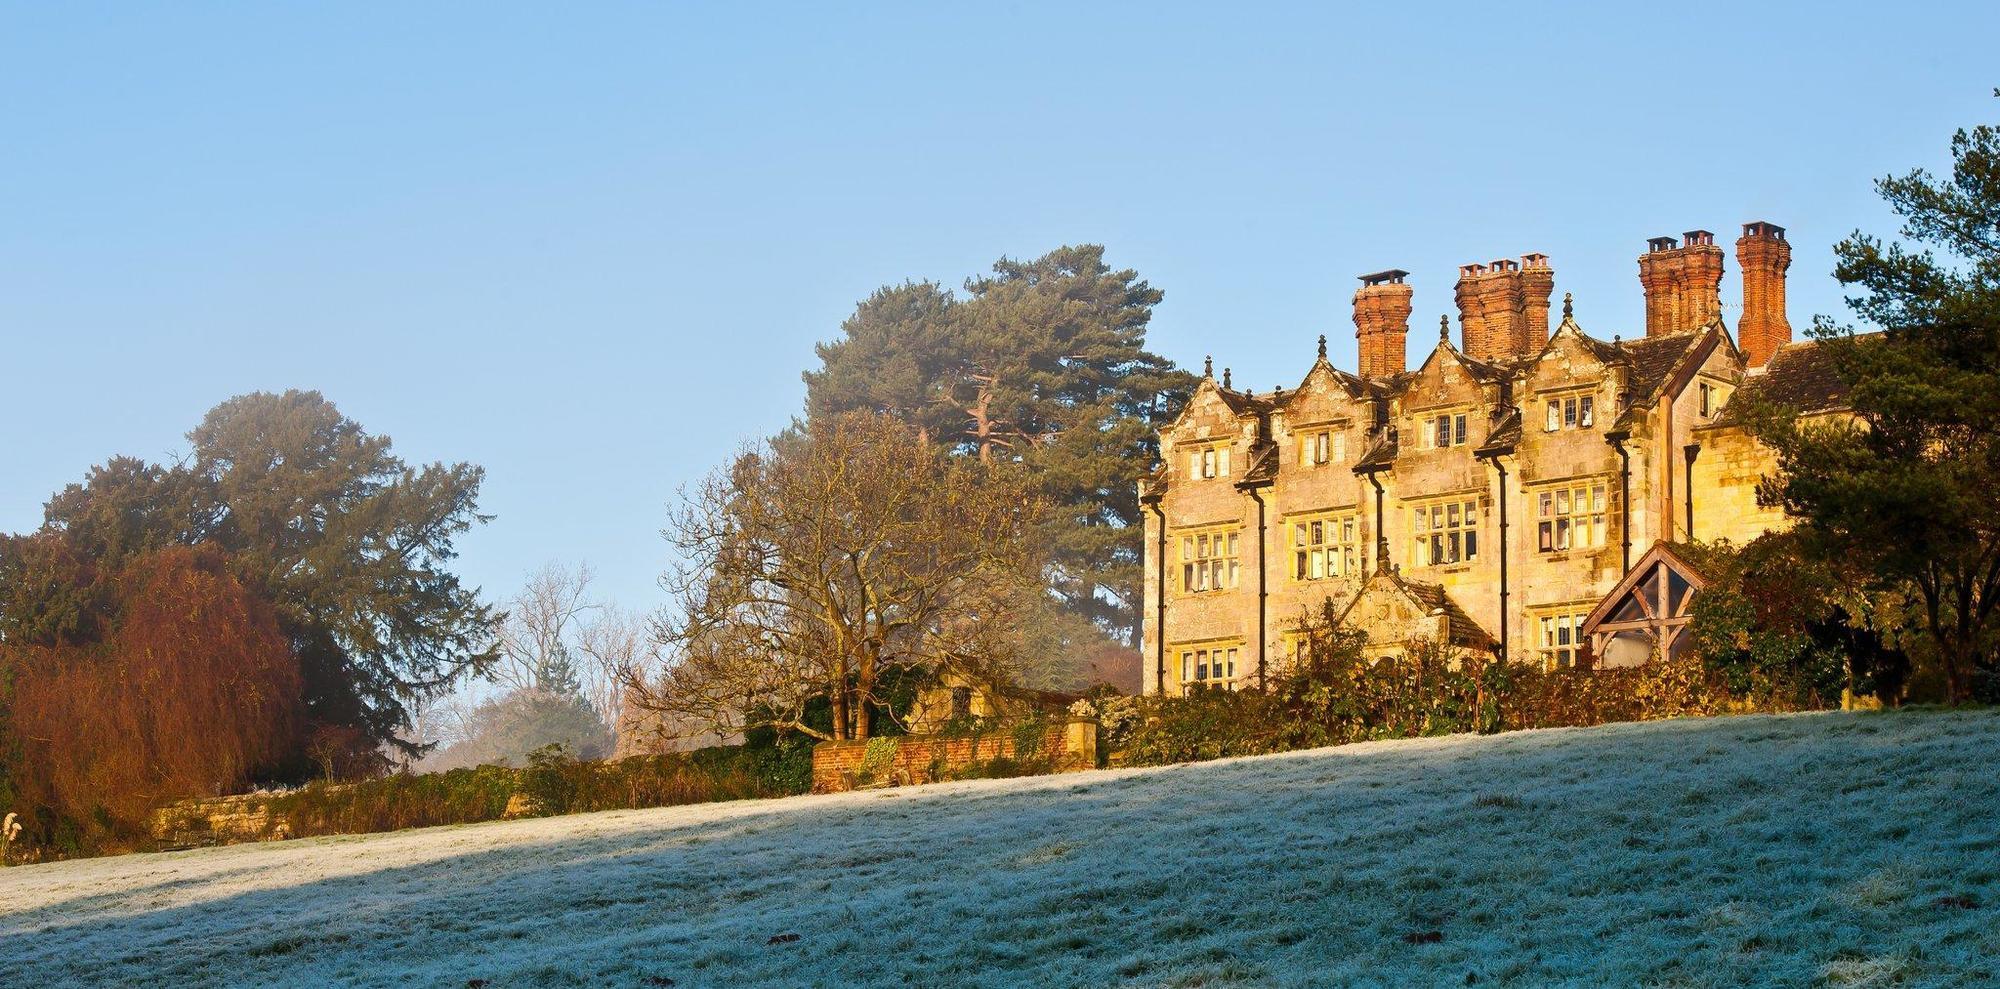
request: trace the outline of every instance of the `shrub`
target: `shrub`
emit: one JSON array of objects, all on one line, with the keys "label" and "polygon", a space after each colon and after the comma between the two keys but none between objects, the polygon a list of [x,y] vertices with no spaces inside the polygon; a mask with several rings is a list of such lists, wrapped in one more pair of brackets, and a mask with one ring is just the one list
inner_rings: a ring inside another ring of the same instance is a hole
[{"label": "shrub", "polygon": [[266,834],[293,837],[381,832],[411,828],[501,820],[524,797],[526,813],[540,815],[667,806],[723,800],[793,795],[806,792],[810,786],[811,748],[806,740],[797,738],[751,746],[720,746],[688,752],[636,757],[610,762],[579,760],[559,745],[532,753],[529,767],[521,769],[492,765],[421,774],[400,774],[349,784],[313,783],[301,789],[267,797],[255,806],[267,813]]},{"label": "shrub", "polygon": [[1141,765],[1210,759],[1370,740],[1524,728],[1595,725],[1609,722],[1716,713],[1731,707],[1732,699],[1719,678],[1697,659],[1664,660],[1633,668],[1601,671],[1544,669],[1460,655],[1428,642],[1408,642],[1394,660],[1369,660],[1364,637],[1336,625],[1330,612],[1305,622],[1302,654],[1271,677],[1268,693],[1197,688],[1178,698],[1145,698],[1137,703],[1130,733],[1104,744],[1122,747],[1125,762]]}]

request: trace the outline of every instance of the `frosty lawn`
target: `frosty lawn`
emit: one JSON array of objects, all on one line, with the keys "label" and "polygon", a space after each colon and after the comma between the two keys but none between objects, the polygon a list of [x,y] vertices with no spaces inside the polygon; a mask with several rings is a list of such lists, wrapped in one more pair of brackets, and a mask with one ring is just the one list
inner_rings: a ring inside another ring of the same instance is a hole
[{"label": "frosty lawn", "polygon": [[0,967],[11,984],[255,984],[568,986],[913,985],[1969,985],[2000,979],[2000,711],[1727,718],[1384,743],[1198,765],[591,815],[0,869]]}]

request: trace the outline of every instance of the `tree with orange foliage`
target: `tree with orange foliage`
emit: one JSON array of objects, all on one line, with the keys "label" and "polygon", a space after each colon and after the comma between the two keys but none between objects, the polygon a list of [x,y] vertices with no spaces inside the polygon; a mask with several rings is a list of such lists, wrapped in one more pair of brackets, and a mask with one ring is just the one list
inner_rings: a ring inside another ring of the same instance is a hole
[{"label": "tree with orange foliage", "polygon": [[137,555],[105,582],[117,602],[102,640],[45,644],[0,643],[0,667],[12,672],[9,718],[16,746],[8,767],[18,807],[30,813],[29,837],[60,852],[125,842],[140,831],[154,808],[173,799],[235,791],[298,750],[302,708],[301,670],[270,603],[247,590],[232,573],[224,553],[207,545],[166,547]]}]

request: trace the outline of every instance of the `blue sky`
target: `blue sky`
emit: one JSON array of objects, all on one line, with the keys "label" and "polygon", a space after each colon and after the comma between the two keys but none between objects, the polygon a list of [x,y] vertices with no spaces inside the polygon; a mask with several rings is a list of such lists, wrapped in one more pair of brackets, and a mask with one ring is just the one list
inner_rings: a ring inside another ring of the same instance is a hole
[{"label": "blue sky", "polygon": [[463,572],[499,596],[545,560],[590,561],[609,595],[649,607],[668,551],[657,532],[677,488],[788,420],[803,396],[799,375],[856,300],[883,283],[925,277],[955,283],[998,258],[1093,240],[1165,291],[1151,338],[1154,349],[1191,366],[1209,352],[1256,388],[1296,383],[1324,331],[1340,364],[1354,362],[1349,303],[1356,273],[1401,266],[1416,287],[1413,349],[1427,350],[1459,263],[1545,251],[1586,328],[1605,337],[1641,326],[1635,260],[1647,237],[1705,227],[1732,242],[1742,221],[1766,218],[1791,230],[1793,324],[1842,308],[1829,245],[1852,229],[1891,230],[1868,180],[1917,165],[1941,167],[1952,128],[2000,118],[2000,5],[1774,5],[1120,6],[1009,4],[920,6],[0,4],[0,531],[32,528],[47,495],[114,453],[171,459],[206,408],[242,391],[316,387],[411,460],[471,460],[489,469],[482,505],[498,519],[464,541]]}]

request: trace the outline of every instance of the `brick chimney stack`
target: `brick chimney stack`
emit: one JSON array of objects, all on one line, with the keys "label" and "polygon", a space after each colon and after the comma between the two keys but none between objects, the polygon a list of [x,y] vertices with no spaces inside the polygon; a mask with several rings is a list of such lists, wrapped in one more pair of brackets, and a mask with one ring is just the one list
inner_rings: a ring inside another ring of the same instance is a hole
[{"label": "brick chimney stack", "polygon": [[1685,231],[1681,250],[1685,256],[1678,333],[1702,328],[1721,313],[1720,286],[1724,268],[1725,251],[1714,243],[1714,233],[1703,230]]},{"label": "brick chimney stack", "polygon": [[1525,310],[1525,319],[1522,338],[1517,345],[1516,352],[1523,356],[1539,353],[1546,344],[1549,336],[1549,310],[1553,289],[1553,271],[1547,255],[1538,253],[1524,254],[1521,260],[1521,289]]},{"label": "brick chimney stack", "polygon": [[1461,322],[1461,346],[1468,354],[1476,346],[1488,346],[1489,336],[1483,298],[1483,280],[1487,274],[1487,266],[1475,263],[1461,266],[1459,278],[1455,285],[1454,295]]},{"label": "brick chimney stack", "polygon": [[1737,242],[1737,256],[1743,283],[1743,308],[1738,324],[1739,341],[1749,366],[1760,367],[1767,363],[1776,350],[1792,340],[1792,332],[1786,312],[1786,274],[1790,261],[1790,250],[1783,228],[1761,221],[1744,224],[1743,235]]},{"label": "brick chimney stack", "polygon": [[1706,324],[1720,312],[1720,284],[1725,254],[1714,242],[1711,231],[1686,231],[1684,244],[1670,237],[1649,238],[1647,253],[1639,257],[1640,277],[1645,295],[1646,335],[1650,337],[1692,331]]},{"label": "brick chimney stack", "polygon": [[[1522,260],[1544,266],[1524,271],[1521,261],[1498,259],[1486,265],[1463,265],[1455,293],[1461,318],[1463,351],[1470,356],[1488,360],[1508,358],[1536,351],[1546,339],[1548,296],[1552,288],[1552,270],[1547,269],[1545,255],[1528,255]],[[1539,315],[1540,341],[1535,341],[1535,316]]]},{"label": "brick chimney stack", "polygon": [[1406,340],[1409,319],[1412,312],[1412,288],[1403,282],[1408,272],[1396,268],[1361,276],[1362,287],[1355,292],[1353,303],[1359,354],[1359,372],[1363,378],[1387,377],[1402,373],[1406,367]]},{"label": "brick chimney stack", "polygon": [[1680,264],[1679,244],[1674,238],[1661,236],[1649,239],[1647,252],[1638,259],[1644,299],[1646,337],[1669,334],[1677,316],[1674,310],[1678,295],[1677,287]]}]

